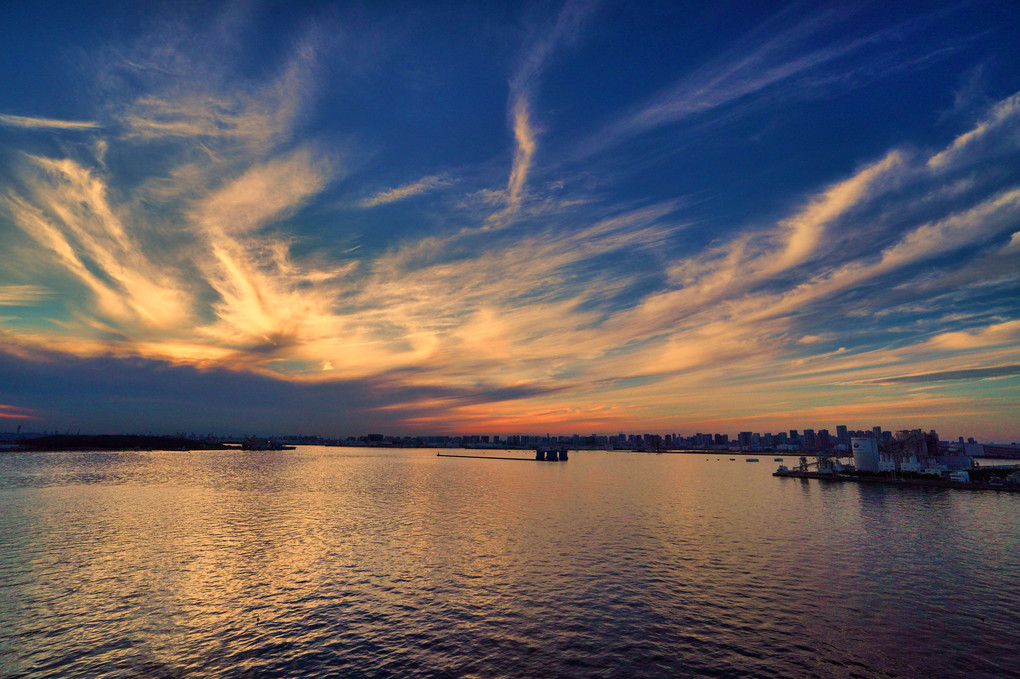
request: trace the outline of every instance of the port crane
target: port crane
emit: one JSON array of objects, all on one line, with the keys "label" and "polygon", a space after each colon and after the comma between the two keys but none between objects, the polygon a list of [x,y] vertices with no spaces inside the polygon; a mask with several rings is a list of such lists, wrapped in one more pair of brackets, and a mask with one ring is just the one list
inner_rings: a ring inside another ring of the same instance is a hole
[{"label": "port crane", "polygon": [[825,453],[820,452],[815,454],[815,462],[808,462],[807,456],[800,456],[797,471],[804,472],[811,471],[810,467],[814,467],[820,472],[837,472],[843,470],[843,464],[839,461],[840,457],[847,457],[850,455],[842,454],[837,452]]}]

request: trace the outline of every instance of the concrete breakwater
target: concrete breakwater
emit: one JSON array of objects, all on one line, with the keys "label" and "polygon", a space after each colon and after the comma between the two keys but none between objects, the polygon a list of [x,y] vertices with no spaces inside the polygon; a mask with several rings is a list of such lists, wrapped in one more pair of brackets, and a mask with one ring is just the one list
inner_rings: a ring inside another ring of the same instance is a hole
[{"label": "concrete breakwater", "polygon": [[566,449],[557,450],[537,449],[536,454],[534,458],[484,455],[459,454],[438,452],[437,457],[444,457],[469,458],[478,459],[514,460],[533,461],[566,461],[568,458],[568,453]]}]

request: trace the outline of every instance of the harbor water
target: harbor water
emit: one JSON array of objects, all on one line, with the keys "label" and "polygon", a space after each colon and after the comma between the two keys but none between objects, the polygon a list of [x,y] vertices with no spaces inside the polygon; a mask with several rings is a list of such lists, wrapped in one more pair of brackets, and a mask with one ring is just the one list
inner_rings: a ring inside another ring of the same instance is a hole
[{"label": "harbor water", "polygon": [[437,457],[435,450],[302,447],[287,451],[8,453],[0,457],[0,675],[7,677],[289,677],[294,676],[403,677],[1020,677],[1020,610],[1015,585],[1020,568],[1020,494],[849,484],[772,477],[776,463],[744,464],[725,455],[571,451],[568,463]]}]

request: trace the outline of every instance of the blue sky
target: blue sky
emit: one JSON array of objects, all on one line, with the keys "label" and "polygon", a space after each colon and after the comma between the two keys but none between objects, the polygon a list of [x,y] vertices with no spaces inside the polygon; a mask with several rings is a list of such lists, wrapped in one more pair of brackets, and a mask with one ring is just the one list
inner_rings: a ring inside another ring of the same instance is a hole
[{"label": "blue sky", "polygon": [[1013,1],[951,3],[341,3],[190,3],[4,4],[0,15],[0,208],[0,426],[98,431],[455,432],[775,431],[803,427],[935,428],[943,435],[1020,440],[1020,8]]}]

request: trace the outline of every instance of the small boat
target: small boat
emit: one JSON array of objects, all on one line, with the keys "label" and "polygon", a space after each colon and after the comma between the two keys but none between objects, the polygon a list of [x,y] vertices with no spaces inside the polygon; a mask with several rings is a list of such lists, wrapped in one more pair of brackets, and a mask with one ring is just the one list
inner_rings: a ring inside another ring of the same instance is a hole
[{"label": "small boat", "polygon": [[759,459],[757,458],[746,458],[745,461],[748,462],[759,462]]},{"label": "small boat", "polygon": [[776,462],[783,462],[784,460],[785,459],[781,457],[778,457],[774,458],[775,463]]}]

